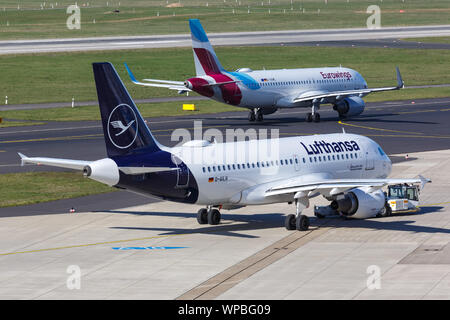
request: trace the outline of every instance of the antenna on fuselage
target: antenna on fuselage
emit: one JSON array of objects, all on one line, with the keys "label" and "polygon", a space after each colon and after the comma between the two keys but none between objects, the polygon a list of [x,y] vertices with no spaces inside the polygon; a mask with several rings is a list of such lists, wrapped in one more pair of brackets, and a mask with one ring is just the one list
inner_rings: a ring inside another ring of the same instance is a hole
[{"label": "antenna on fuselage", "polygon": [[342,133],[345,134],[346,134],[344,127],[342,127]]}]

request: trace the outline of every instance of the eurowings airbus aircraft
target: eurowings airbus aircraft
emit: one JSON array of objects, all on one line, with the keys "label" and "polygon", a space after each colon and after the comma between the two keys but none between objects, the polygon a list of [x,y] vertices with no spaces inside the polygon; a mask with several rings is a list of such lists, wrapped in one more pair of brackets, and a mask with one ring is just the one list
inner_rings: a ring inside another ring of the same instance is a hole
[{"label": "eurowings airbus aircraft", "polygon": [[361,114],[364,110],[365,104],[362,98],[369,93],[393,90],[404,88],[404,83],[397,67],[397,87],[368,88],[365,79],[356,71],[348,68],[338,67],[270,70],[252,70],[248,68],[240,68],[233,72],[226,71],[220,63],[199,20],[192,18],[189,22],[190,25],[196,76],[185,81],[174,81],[151,79],[144,79],[145,82],[138,81],[125,63],[125,65],[131,79],[135,84],[154,87],[161,87],[176,90],[180,93],[191,91],[220,102],[249,109],[248,121],[262,121],[264,115],[271,114],[282,108],[311,108],[311,112],[306,113],[306,122],[320,122],[320,116],[318,112],[321,104],[332,104],[334,110],[338,112],[339,117],[349,117]]},{"label": "eurowings airbus aircraft", "polygon": [[[93,67],[108,158],[92,161],[87,161],[25,156],[19,153],[22,164],[31,163],[81,170],[89,178],[114,187],[167,200],[206,206],[197,212],[197,219],[200,224],[218,224],[221,219],[220,208],[231,209],[244,206],[288,202],[296,203],[296,214],[289,214],[284,223],[288,230],[307,230],[309,225],[308,217],[301,214],[303,209],[308,207],[310,198],[322,195],[344,216],[356,218],[368,218],[383,214],[386,202],[382,187],[391,184],[428,182],[422,177],[415,179],[388,179],[391,169],[391,161],[378,144],[366,137],[347,133],[292,137],[276,139],[257,139],[222,143],[194,140],[172,148],[161,145],[153,136],[111,63],[94,63]],[[264,151],[269,144],[270,152]]]}]

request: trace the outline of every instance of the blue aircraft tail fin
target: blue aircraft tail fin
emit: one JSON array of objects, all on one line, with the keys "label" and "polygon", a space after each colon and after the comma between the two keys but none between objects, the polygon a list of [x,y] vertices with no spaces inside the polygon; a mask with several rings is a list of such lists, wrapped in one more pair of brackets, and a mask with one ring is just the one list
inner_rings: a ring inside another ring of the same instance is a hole
[{"label": "blue aircraft tail fin", "polygon": [[151,133],[140,113],[112,64],[105,62],[103,63],[93,63],[93,68],[102,122],[106,146],[108,157],[145,152],[155,152],[160,150],[158,143]]}]

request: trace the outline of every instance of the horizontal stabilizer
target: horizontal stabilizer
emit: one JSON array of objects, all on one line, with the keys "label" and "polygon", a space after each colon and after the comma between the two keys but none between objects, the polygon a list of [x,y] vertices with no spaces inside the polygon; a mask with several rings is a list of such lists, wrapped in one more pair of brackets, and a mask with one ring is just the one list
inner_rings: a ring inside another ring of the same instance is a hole
[{"label": "horizontal stabilizer", "polygon": [[137,80],[132,72],[126,63],[124,63],[125,67],[127,71],[131,81],[135,84],[143,86],[157,87],[166,88],[172,90],[183,91],[181,92],[192,91],[184,85],[184,82],[180,81],[161,80],[155,79],[144,79],[144,80],[149,82],[142,82]]},{"label": "horizontal stabilizer", "polygon": [[92,163],[92,161],[75,160],[65,159],[52,158],[42,157],[34,157],[30,158],[24,155],[25,154],[18,153],[21,158],[21,165],[30,164],[45,165],[58,167],[71,169],[78,170],[83,170],[85,166],[86,166]]}]

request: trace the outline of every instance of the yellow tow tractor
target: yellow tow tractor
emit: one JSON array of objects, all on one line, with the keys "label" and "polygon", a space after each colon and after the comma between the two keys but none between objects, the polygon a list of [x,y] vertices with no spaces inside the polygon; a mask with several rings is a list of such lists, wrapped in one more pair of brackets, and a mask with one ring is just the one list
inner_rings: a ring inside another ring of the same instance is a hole
[{"label": "yellow tow tractor", "polygon": [[418,207],[419,199],[420,189],[418,185],[401,184],[394,185],[388,186],[386,197],[386,211],[385,216],[388,216],[393,213],[404,213],[417,212],[421,209]]}]

